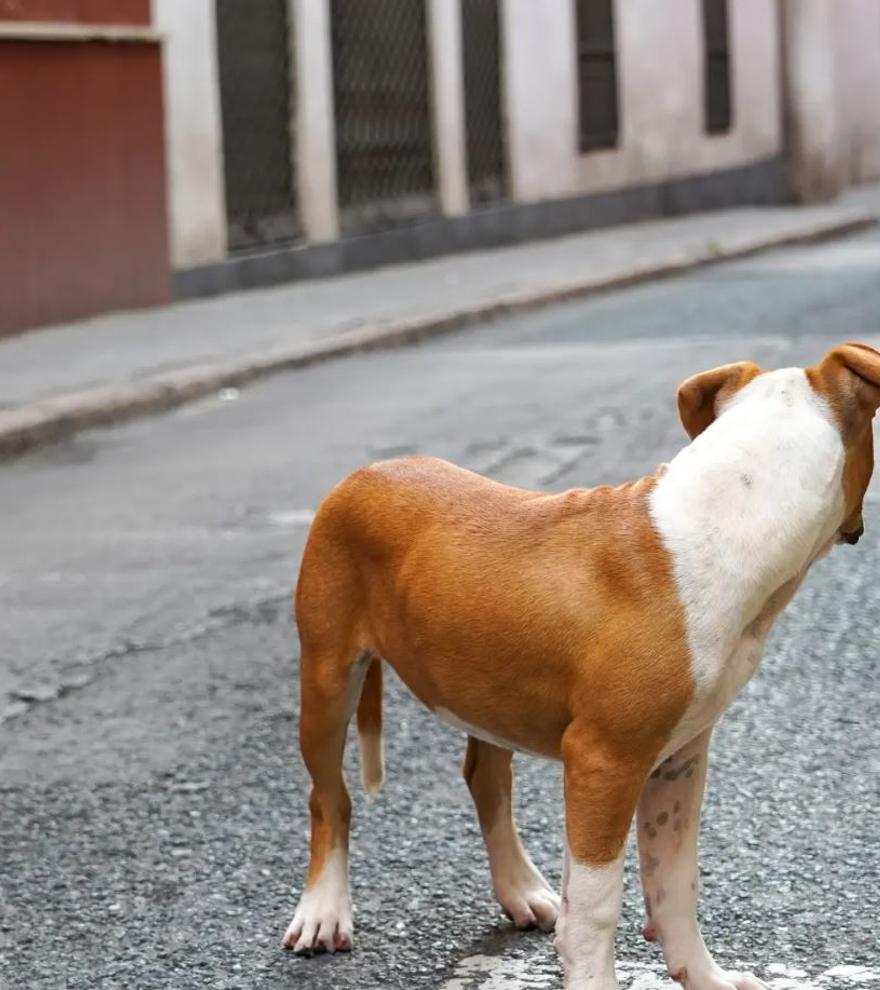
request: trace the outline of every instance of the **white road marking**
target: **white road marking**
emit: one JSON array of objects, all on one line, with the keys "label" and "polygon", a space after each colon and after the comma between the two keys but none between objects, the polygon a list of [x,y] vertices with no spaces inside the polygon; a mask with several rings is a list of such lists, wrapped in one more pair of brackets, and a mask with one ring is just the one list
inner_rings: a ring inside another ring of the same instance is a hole
[{"label": "white road marking", "polygon": [[862,983],[876,981],[880,981],[880,970],[875,970],[865,966],[849,965],[839,965],[827,971],[826,976],[851,981],[857,983]]},{"label": "white road marking", "polygon": [[522,958],[513,958],[502,956],[475,955],[461,960],[456,968],[455,975],[442,986],[441,990],[539,990],[559,983],[559,973],[555,959],[543,956]]},{"label": "white road marking", "polygon": [[781,963],[770,963],[765,968],[767,973],[774,976],[793,978],[805,978],[809,975],[805,971],[796,967],[791,967]]},{"label": "white road marking", "polygon": [[[552,953],[541,952],[525,957],[476,955],[460,960],[452,977],[442,984],[437,990],[557,990],[561,985],[561,965]],[[764,977],[772,990],[858,990],[880,984],[880,969],[856,965],[838,965],[811,977],[803,967],[776,962],[763,966],[751,964],[731,967],[749,969]],[[623,990],[675,990],[679,986],[666,975],[665,968],[661,963],[619,962],[615,968]]]}]

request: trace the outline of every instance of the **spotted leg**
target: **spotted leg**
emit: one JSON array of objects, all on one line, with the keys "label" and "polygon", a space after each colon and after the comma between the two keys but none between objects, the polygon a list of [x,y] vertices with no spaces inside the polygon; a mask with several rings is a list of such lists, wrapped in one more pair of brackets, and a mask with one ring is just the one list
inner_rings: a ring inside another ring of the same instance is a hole
[{"label": "spotted leg", "polygon": [[653,770],[644,785],[637,811],[641,877],[647,916],[645,937],[659,941],[671,976],[689,990],[766,990],[766,985],[749,973],[724,971],[714,962],[703,940],[696,918],[698,891],[697,847],[700,812],[704,793],[710,730],[697,737]]}]

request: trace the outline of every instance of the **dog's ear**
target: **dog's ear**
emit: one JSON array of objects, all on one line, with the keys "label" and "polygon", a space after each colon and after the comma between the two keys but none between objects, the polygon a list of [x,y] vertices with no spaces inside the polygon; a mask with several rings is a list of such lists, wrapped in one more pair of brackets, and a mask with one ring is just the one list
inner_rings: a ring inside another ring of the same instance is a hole
[{"label": "dog's ear", "polygon": [[815,368],[808,369],[807,373],[814,389],[828,401],[837,417],[845,436],[853,432],[858,432],[865,427],[865,421],[873,417],[880,406],[880,352],[867,345],[856,343],[846,343],[832,349]]},{"label": "dog's ear", "polygon": [[734,394],[762,373],[762,369],[752,362],[744,361],[715,368],[690,377],[679,386],[677,397],[679,414],[683,427],[692,440],[702,433],[716,418],[724,402],[728,401]]}]

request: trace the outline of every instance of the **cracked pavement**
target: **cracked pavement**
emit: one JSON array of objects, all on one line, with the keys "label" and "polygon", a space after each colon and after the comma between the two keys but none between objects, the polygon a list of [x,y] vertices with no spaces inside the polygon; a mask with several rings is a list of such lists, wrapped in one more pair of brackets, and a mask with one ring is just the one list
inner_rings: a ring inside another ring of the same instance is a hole
[{"label": "cracked pavement", "polygon": [[[352,861],[356,932],[352,956],[301,960],[279,948],[307,862],[307,781],[295,747],[296,645],[288,601],[311,512],[336,480],[367,460],[415,451],[443,456],[512,484],[556,489],[629,479],[671,457],[684,441],[673,404],[677,382],[694,371],[747,356],[769,366],[810,362],[843,338],[880,343],[880,236],[874,231],[841,241],[782,251],[517,317],[398,351],[362,355],[280,376],[149,420],[89,434],[0,466],[0,591],[3,619],[0,664],[0,975],[9,988],[248,988],[492,990],[559,987],[562,975],[547,935],[512,932],[492,900],[479,832],[460,773],[465,738],[433,719],[389,676],[386,694],[387,787],[371,804],[359,792],[353,747],[346,756],[355,804]],[[723,965],[751,965],[777,989],[877,986],[880,777],[880,585],[880,485],[875,481],[866,509],[866,535],[857,548],[841,547],[818,565],[774,632],[763,668],[722,721],[714,742],[702,846],[702,916],[709,943]],[[518,807],[523,837],[537,863],[557,885],[561,866],[561,784],[558,766],[517,757]],[[672,986],[657,969],[658,951],[642,941],[639,891],[632,857],[617,949],[623,986]]]}]

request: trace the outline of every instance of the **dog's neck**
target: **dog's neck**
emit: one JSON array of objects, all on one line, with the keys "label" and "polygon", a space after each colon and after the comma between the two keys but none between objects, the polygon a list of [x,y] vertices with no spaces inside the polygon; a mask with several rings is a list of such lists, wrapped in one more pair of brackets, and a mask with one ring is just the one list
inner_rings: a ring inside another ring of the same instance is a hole
[{"label": "dog's neck", "polygon": [[774,600],[791,598],[782,589],[795,590],[811,564],[832,546],[843,515],[842,473],[845,454],[840,435],[823,403],[813,393],[802,372],[795,371],[768,384],[765,394],[752,394],[747,402],[733,404],[702,434],[676,456],[657,481],[650,500],[652,518],[674,560],[676,576],[688,616],[693,650],[729,652],[754,623],[764,636],[780,608],[772,608]]}]

